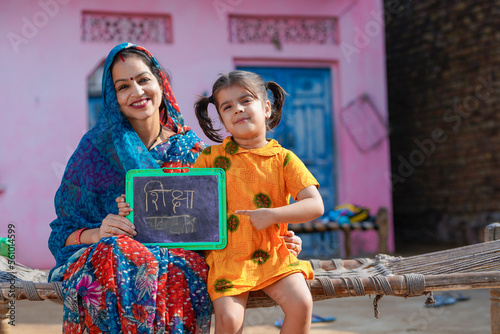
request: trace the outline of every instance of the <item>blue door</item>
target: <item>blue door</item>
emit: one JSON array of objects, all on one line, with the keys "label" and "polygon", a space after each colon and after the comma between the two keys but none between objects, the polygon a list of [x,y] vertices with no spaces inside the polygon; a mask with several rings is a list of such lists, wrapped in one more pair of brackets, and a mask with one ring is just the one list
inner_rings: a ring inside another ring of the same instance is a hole
[{"label": "blue door", "polygon": [[237,68],[258,73],[266,81],[274,81],[281,85],[288,93],[284,106],[282,118],[279,126],[267,135],[271,138],[275,138],[282,146],[291,150],[301,159],[316,178],[320,184],[320,190],[325,206],[325,211],[333,209],[336,203],[335,199],[334,168],[334,152],[332,126],[331,72],[329,68],[242,67]]}]

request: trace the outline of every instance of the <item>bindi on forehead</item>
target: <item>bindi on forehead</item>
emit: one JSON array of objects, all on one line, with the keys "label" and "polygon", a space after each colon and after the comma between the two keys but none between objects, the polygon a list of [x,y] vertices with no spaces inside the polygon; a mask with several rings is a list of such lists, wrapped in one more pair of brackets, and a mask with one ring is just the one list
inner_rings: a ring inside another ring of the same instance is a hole
[{"label": "bindi on forehead", "polygon": [[130,77],[130,80],[133,80],[133,77]]}]

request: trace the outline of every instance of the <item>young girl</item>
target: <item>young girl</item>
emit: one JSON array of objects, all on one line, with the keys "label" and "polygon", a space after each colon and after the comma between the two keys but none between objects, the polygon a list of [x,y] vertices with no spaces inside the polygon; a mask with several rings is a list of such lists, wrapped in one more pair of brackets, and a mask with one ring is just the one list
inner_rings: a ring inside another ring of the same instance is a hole
[{"label": "young girl", "polygon": [[[309,333],[312,313],[312,298],[305,280],[313,278],[313,272],[308,262],[299,261],[287,248],[281,236],[286,234],[288,223],[302,223],[322,216],[324,209],[322,199],[317,188],[319,184],[300,160],[290,151],[283,148],[274,140],[266,140],[266,131],[275,128],[280,122],[285,92],[276,82],[265,82],[257,74],[244,71],[234,71],[220,77],[212,87],[212,96],[200,98],[195,105],[196,115],[202,129],[209,139],[223,143],[206,148],[198,158],[193,167],[219,167],[225,169],[227,180],[227,190],[228,244],[226,248],[208,252],[206,260],[209,266],[208,289],[215,310],[215,333],[242,333],[245,309],[249,292],[261,289],[280,305],[285,314],[282,333]],[[214,103],[224,128],[232,135],[223,140],[213,125],[207,111],[209,103]],[[269,100],[267,90],[273,94],[273,105]],[[289,205],[290,194],[297,201]]]}]

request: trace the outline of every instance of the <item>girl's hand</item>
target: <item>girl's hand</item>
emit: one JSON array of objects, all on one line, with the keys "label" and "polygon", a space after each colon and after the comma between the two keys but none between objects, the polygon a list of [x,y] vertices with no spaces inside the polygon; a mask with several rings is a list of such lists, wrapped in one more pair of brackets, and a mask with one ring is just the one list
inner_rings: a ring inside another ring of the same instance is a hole
[{"label": "girl's hand", "polygon": [[133,238],[137,233],[135,230],[135,226],[130,222],[128,218],[118,215],[112,214],[108,214],[103,221],[99,229],[99,240],[103,238],[108,237],[119,235],[125,235]]},{"label": "girl's hand", "polygon": [[130,208],[130,204],[125,201],[125,196],[123,193],[121,196],[116,198],[116,201],[118,205],[118,209],[119,209],[118,215],[124,217],[128,215],[129,213],[133,211],[133,210],[134,209]]},{"label": "girl's hand", "polygon": [[302,249],[302,240],[299,236],[295,235],[294,231],[288,230],[287,235],[281,236],[283,238],[285,242],[287,247],[294,256],[298,256]]},{"label": "girl's hand", "polygon": [[266,208],[261,208],[254,210],[236,210],[234,214],[240,215],[244,215],[249,216],[251,222],[257,231],[263,230],[276,223],[276,222],[272,213],[272,209]]}]

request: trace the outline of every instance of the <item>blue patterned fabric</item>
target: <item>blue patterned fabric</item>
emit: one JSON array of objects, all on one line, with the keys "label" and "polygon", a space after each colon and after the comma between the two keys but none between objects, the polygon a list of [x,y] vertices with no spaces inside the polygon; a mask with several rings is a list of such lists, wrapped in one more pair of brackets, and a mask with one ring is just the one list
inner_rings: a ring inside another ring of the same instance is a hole
[{"label": "blue patterned fabric", "polygon": [[[86,328],[92,333],[106,332],[121,333],[120,328],[125,332],[142,333],[164,332],[162,324],[172,333],[206,332],[210,326],[211,304],[206,291],[206,264],[201,256],[194,252],[179,250],[170,251],[153,246],[145,246],[127,237],[104,238],[96,244],[63,246],[69,235],[80,228],[99,228],[104,218],[111,213],[118,214],[118,209],[115,199],[125,192],[125,175],[128,170],[167,167],[190,167],[195,161],[204,146],[200,139],[185,125],[166,77],[154,57],[144,48],[123,42],[109,53],[104,66],[103,81],[103,103],[96,125],[85,134],[69,161],[60,186],[55,197],[56,219],[50,224],[52,231],[49,240],[49,247],[57,262],[50,274],[50,281],[63,280],[65,298],[64,327],[68,333],[79,333]],[[171,129],[175,134],[165,142],[148,151],[129,122],[120,111],[111,75],[110,67],[116,54],[126,48],[134,48],[142,50],[148,54],[159,69],[163,85],[163,97],[167,110],[160,110],[160,120],[168,112],[168,120],[162,121],[163,125]],[[175,297],[177,301],[171,308],[163,306],[172,288],[165,289],[165,285],[184,286]],[[117,283],[110,286],[102,279],[103,275]],[[132,249],[140,254],[135,257],[131,256]],[[168,274],[172,271],[177,272],[177,278]]]},{"label": "blue patterned fabric", "polygon": [[158,247],[147,247],[126,236],[105,238],[81,252],[74,262],[69,261],[64,267],[63,293],[65,297],[64,303],[63,332],[73,334],[85,333],[85,328],[91,333],[209,333],[212,310],[210,300],[206,290],[207,265],[198,254],[180,249],[169,250]]},{"label": "blue patterned fabric", "polygon": [[[103,104],[96,125],[84,135],[78,147],[70,159],[55,199],[57,218],[51,224],[52,231],[49,240],[49,247],[57,262],[56,267],[65,263],[73,253],[83,246],[75,245],[64,247],[67,237],[76,230],[82,228],[98,228],[108,213],[118,213],[115,199],[125,192],[125,173],[131,169],[159,168],[165,166],[189,166],[194,163],[203,145],[197,135],[186,126],[170,88],[168,81],[161,70],[164,81],[164,99],[168,110],[169,120],[165,125],[177,134],[164,143],[156,147],[152,152],[148,151],[129,122],[120,111],[110,71],[110,67],[117,52],[125,48],[134,47],[142,50],[146,50],[126,42],[115,47],[107,57],[104,67],[102,90],[103,90]],[[159,67],[155,59],[151,56],[155,64]]]}]

